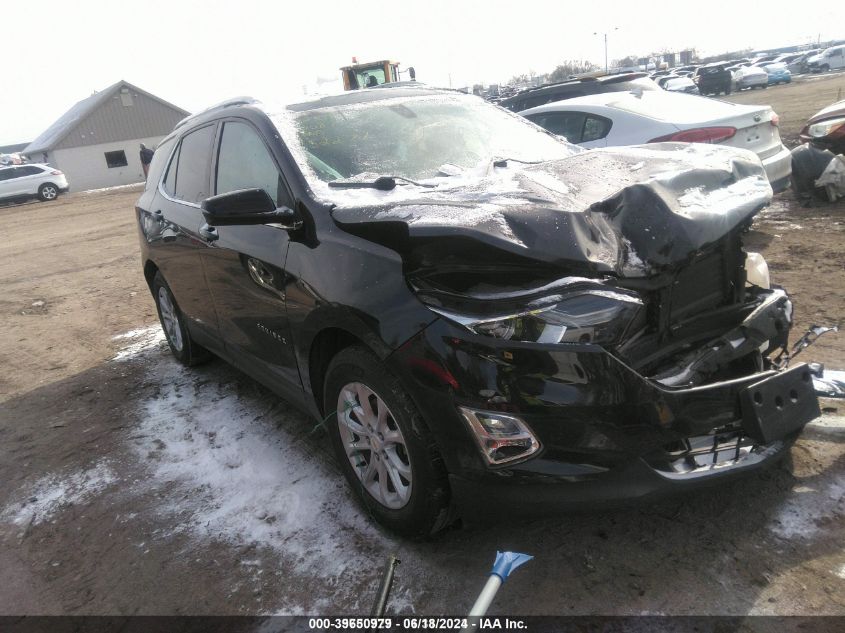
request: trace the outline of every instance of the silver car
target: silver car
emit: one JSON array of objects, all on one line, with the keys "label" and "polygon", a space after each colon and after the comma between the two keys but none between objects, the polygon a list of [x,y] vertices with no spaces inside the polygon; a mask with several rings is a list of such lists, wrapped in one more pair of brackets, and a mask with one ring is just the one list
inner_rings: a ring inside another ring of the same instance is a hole
[{"label": "silver car", "polygon": [[758,66],[744,66],[737,69],[733,74],[733,81],[735,89],[738,90],[757,88],[767,88],[769,81],[769,76],[765,69]]}]

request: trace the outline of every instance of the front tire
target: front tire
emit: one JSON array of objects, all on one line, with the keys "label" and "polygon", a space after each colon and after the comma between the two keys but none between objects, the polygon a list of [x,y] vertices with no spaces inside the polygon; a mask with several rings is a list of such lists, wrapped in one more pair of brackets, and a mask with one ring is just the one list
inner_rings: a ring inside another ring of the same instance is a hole
[{"label": "front tire", "polygon": [[152,291],[162,328],[173,356],[181,363],[187,366],[193,366],[209,360],[211,354],[192,339],[185,323],[184,317],[169,287],[160,272],[157,272],[152,283]]},{"label": "front tire", "polygon": [[54,200],[58,197],[59,193],[57,186],[51,183],[45,183],[39,186],[38,192],[38,196],[41,201],[47,201]]},{"label": "front tire", "polygon": [[397,380],[370,350],[362,346],[354,346],[340,351],[331,362],[325,378],[324,412],[331,415],[327,426],[337,459],[348,482],[370,515],[389,530],[411,538],[422,538],[432,535],[448,526],[451,521],[451,502],[446,469],[432,436],[415,405]]}]

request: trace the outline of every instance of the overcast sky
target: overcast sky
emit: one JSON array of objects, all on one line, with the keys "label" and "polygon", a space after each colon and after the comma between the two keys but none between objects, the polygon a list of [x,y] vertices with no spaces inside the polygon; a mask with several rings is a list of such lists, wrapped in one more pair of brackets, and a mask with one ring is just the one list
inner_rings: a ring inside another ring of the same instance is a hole
[{"label": "overcast sky", "polygon": [[547,72],[566,59],[585,59],[604,64],[603,32],[608,31],[609,59],[667,49],[696,48],[702,55],[750,47],[762,49],[845,37],[845,1],[754,0],[653,2],[449,0],[261,1],[116,0],[13,1],[3,1],[0,41],[5,58],[0,95],[0,144],[31,141],[77,101],[122,79],[192,112],[232,96],[251,95],[268,102],[291,99],[317,89],[317,78],[336,80],[336,84],[322,84],[323,91],[339,86],[339,68],[356,56],[360,62],[388,58],[416,68],[418,81],[456,87],[478,83],[500,83],[523,71]]}]

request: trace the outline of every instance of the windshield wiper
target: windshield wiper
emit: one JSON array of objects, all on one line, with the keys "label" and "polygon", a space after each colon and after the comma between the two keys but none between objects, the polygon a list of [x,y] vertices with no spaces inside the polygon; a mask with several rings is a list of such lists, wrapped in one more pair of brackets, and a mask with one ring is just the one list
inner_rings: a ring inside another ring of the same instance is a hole
[{"label": "windshield wiper", "polygon": [[493,167],[507,167],[509,161],[516,162],[516,163],[532,165],[536,164],[540,164],[547,161],[527,161],[519,159],[513,158],[502,158],[493,160]]},{"label": "windshield wiper", "polygon": [[397,185],[397,181],[403,181],[419,187],[434,187],[436,185],[420,183],[401,176],[379,176],[373,180],[367,181],[335,180],[328,183],[329,187],[338,188],[372,188],[380,190],[387,191],[394,189]]}]

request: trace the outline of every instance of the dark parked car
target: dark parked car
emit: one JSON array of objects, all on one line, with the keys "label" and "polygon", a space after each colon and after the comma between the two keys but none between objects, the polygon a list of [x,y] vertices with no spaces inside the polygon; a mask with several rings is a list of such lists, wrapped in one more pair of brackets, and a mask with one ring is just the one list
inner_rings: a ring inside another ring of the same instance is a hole
[{"label": "dark parked car", "polygon": [[785,453],[805,423],[819,414],[807,366],[784,367],[770,358],[786,345],[793,307],[785,291],[770,286],[762,258],[745,254],[741,241],[754,216],[772,197],[760,160],[744,150],[669,144],[582,152],[524,119],[473,96],[421,88],[353,91],[272,111],[243,99],[186,119],[158,146],[137,211],[143,268],[173,355],[188,366],[215,354],[231,362],[325,425],[346,478],[373,518],[408,536],[430,534],[449,524],[459,509],[471,517],[520,507],[526,514],[688,490],[769,464]]},{"label": "dark parked car", "polygon": [[647,73],[623,73],[615,75],[609,75],[596,78],[592,77],[577,79],[551,84],[525,90],[499,102],[500,105],[516,112],[561,100],[594,94],[610,92],[625,92],[633,90],[659,90],[658,85],[648,77]]},{"label": "dark parked car", "polygon": [[731,93],[732,85],[732,74],[728,69],[729,63],[714,63],[697,68],[695,73],[693,79],[702,95],[717,94],[723,93],[727,95]]},{"label": "dark parked car", "polygon": [[811,117],[800,133],[801,142],[808,142],[820,149],[826,149],[836,154],[845,154],[845,101],[840,101],[823,109]]}]

